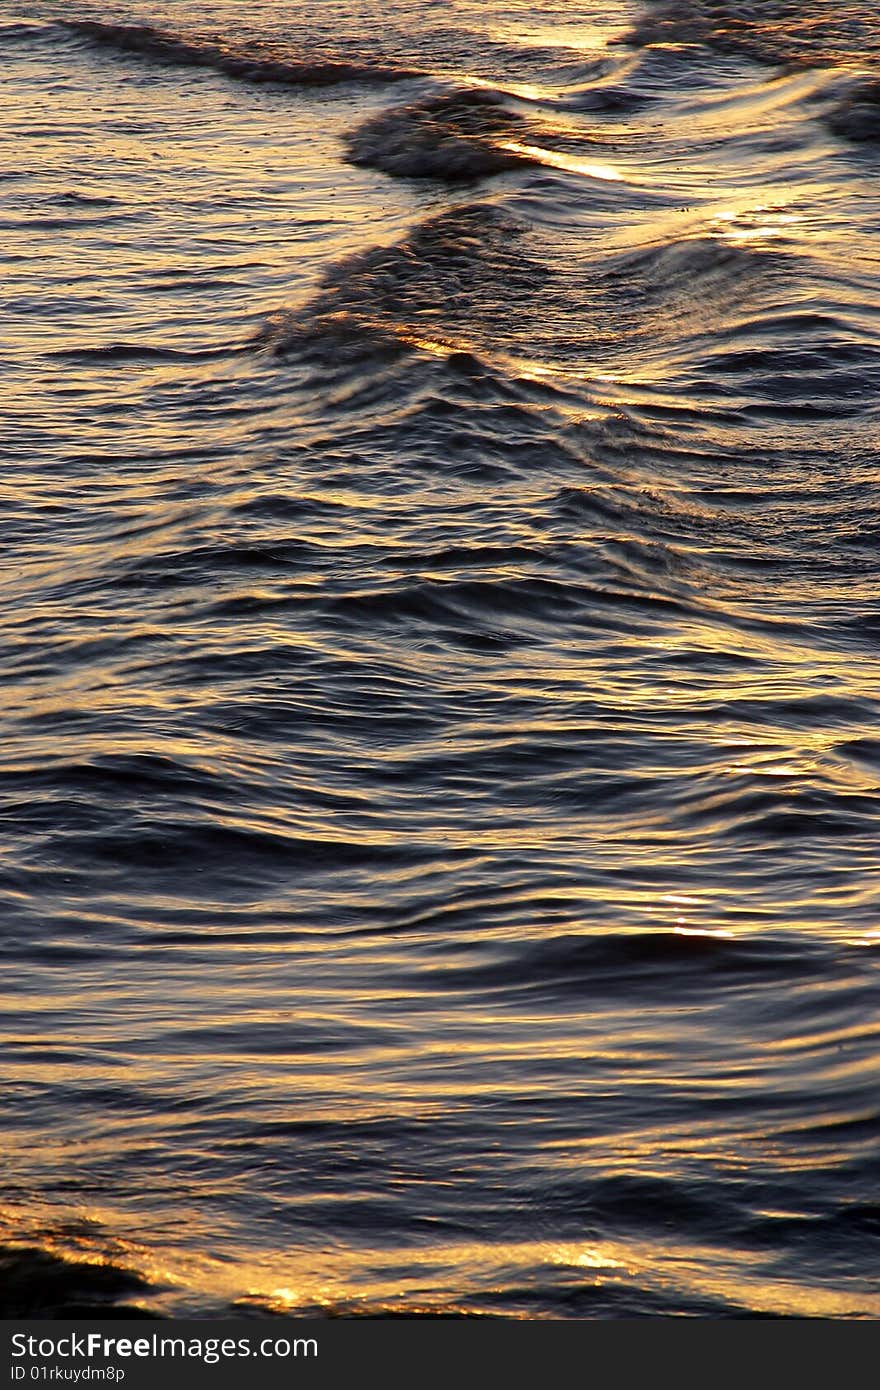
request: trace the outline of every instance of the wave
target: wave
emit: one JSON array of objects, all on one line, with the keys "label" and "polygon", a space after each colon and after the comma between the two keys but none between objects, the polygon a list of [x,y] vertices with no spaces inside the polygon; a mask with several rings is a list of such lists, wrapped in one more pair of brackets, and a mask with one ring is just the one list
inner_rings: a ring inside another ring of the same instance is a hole
[{"label": "wave", "polygon": [[238,349],[233,345],[192,350],[171,348],[160,345],[135,342],[117,342],[86,348],[55,349],[44,354],[46,359],[59,361],[86,366],[103,364],[110,365],[164,363],[205,362],[234,353]]},{"label": "wave", "polygon": [[42,37],[46,32],[46,26],[37,22],[13,21],[11,22],[0,22],[0,40],[5,43],[24,42],[29,42],[36,38]]},{"label": "wave", "polygon": [[408,352],[420,349],[449,359],[452,366],[485,371],[489,362],[513,384],[525,334],[547,354],[564,362],[587,357],[593,362],[628,355],[636,344],[650,350],[680,339],[695,304],[711,301],[720,314],[752,305],[757,315],[780,291],[777,273],[789,259],[785,252],[741,245],[711,236],[663,243],[635,252],[613,252],[593,262],[591,277],[574,281],[535,253],[528,225],[510,211],[487,203],[471,203],[437,215],[417,225],[402,243],[374,248],[339,261],[326,273],[319,291],[301,305],[272,315],[256,338],[256,346],[328,366],[336,373],[372,361],[377,368]]},{"label": "wave", "polygon": [[319,291],[301,306],[274,316],[263,329],[256,343],[281,355],[295,350],[302,358],[338,368],[361,364],[379,353],[381,361],[421,347],[446,355],[474,349],[474,341],[496,345],[511,333],[511,308],[520,298],[527,307],[551,273],[518,245],[524,229],[513,217],[487,204],[474,203],[441,213],[416,226],[404,241],[388,247],[375,247],[337,262],[326,273]]},{"label": "wave", "polygon": [[95,44],[164,64],[213,69],[231,77],[255,83],[275,83],[298,86],[330,86],[343,83],[362,82],[395,83],[423,75],[420,70],[363,60],[318,56],[291,56],[286,48],[277,52],[260,48],[244,50],[223,43],[186,36],[147,25],[134,25],[80,19],[58,21],[66,30]]},{"label": "wave", "polygon": [[857,143],[880,142],[880,80],[864,77],[850,80],[832,108],[825,116],[826,123],[833,133]]},{"label": "wave", "polygon": [[768,275],[783,268],[788,260],[785,252],[774,248],[741,244],[720,235],[703,234],[678,240],[666,239],[646,248],[624,253],[609,259],[603,277],[609,285],[625,285],[630,291],[636,286],[647,318],[659,301],[669,304],[698,300],[704,305],[707,297],[718,301],[719,310],[734,291],[742,292],[746,285],[765,280]]},{"label": "wave", "polygon": [[629,998],[654,988],[667,991],[671,971],[675,973],[676,990],[683,994],[693,988],[775,981],[793,982],[826,978],[834,955],[824,944],[806,948],[802,940],[728,938],[720,934],[655,931],[644,932],[555,936],[544,942],[530,941],[487,963],[453,965],[448,961],[413,972],[411,983],[423,989],[508,993],[551,996],[617,991]]},{"label": "wave", "polygon": [[656,100],[657,93],[639,89],[635,83],[617,78],[602,82],[592,82],[581,85],[576,84],[566,88],[552,102],[553,108],[559,112],[594,113],[605,115],[627,114],[636,111]]},{"label": "wave", "polygon": [[36,1245],[0,1245],[0,1318],[151,1318],[153,1314],[141,1306],[118,1301],[124,1298],[148,1293],[151,1287],[143,1277],[129,1269],[103,1260],[99,1263],[67,1258]]},{"label": "wave", "polygon": [[[180,163],[149,158],[170,129],[191,129],[193,68],[293,84],[414,76],[419,61],[377,6],[373,58],[361,33],[287,44],[72,21],[60,57],[77,92],[103,92],[111,120],[82,193],[55,193],[80,279],[46,303],[38,256],[23,319],[40,309],[38,419],[24,394],[11,519],[16,559],[6,678],[5,812],[14,843],[0,876],[7,921],[0,952],[22,986],[11,1006],[9,1061],[25,1099],[11,1180],[66,1211],[102,1192],[115,1161],[114,1221],[155,1249],[11,1224],[0,1247],[1,1312],[9,1316],[146,1315],[141,1307],[284,1312],[250,1282],[257,1266],[316,1314],[461,1312],[585,1317],[792,1307],[810,1288],[869,1277],[878,1217],[866,1149],[876,1128],[876,857],[880,748],[869,668],[877,643],[875,432],[850,418],[880,385],[864,165],[827,135],[839,113],[872,140],[873,79],[840,69],[779,79],[716,55],[724,14],[779,13],[781,6],[705,4],[705,48],[681,38],[539,70],[524,44],[518,92],[506,58],[473,84],[443,56],[411,88],[320,102],[254,92],[202,75],[196,81],[212,152],[181,203],[197,147]],[[238,342],[260,307],[282,304],[228,372],[195,371],[201,312],[215,342]],[[152,239],[88,233],[88,208],[105,188],[150,219]],[[141,68],[117,106],[116,60],[95,58],[90,45],[178,68]],[[339,126],[355,127],[341,143],[349,164],[439,186],[401,188],[340,163]],[[619,148],[610,177],[587,174],[588,149]],[[218,1272],[216,1301],[195,1287],[194,1252]],[[789,423],[808,409],[834,415],[834,429]],[[314,1267],[333,1232],[326,1303]],[[82,1035],[83,988],[105,1001]],[[47,188],[78,187],[62,155]],[[610,1268],[597,1275],[592,1240],[609,1240]],[[787,1295],[748,1285],[774,1269]]]},{"label": "wave", "polygon": [[863,4],[836,0],[813,0],[806,13],[802,0],[762,0],[759,6],[746,0],[667,0],[651,4],[627,36],[627,42],[639,45],[707,45],[719,51],[775,65],[792,64],[807,66],[880,64],[880,27],[876,13]]},{"label": "wave", "polygon": [[396,177],[439,179],[451,183],[471,181],[521,166],[533,165],[539,161],[532,155],[506,147],[503,142],[522,141],[530,126],[526,118],[505,107],[500,96],[489,91],[469,90],[434,97],[382,112],[368,120],[346,138],[347,155],[352,164],[374,167]]},{"label": "wave", "polygon": [[72,206],[95,207],[113,206],[118,200],[114,198],[95,194],[88,194],[76,189],[70,189],[56,195],[52,200],[64,206]]}]

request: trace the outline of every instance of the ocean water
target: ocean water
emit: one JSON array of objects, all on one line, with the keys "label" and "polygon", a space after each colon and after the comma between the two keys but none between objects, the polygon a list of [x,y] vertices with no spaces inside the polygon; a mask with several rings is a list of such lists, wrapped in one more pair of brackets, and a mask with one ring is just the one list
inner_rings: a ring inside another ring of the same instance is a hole
[{"label": "ocean water", "polygon": [[0,1187],[0,1310],[48,1317],[122,1305],[148,1314],[460,1314],[518,1318],[880,1314],[878,975],[880,936],[880,239],[880,23],[868,4],[706,3],[223,0],[7,0],[0,26],[3,545],[0,695],[3,1153]]}]

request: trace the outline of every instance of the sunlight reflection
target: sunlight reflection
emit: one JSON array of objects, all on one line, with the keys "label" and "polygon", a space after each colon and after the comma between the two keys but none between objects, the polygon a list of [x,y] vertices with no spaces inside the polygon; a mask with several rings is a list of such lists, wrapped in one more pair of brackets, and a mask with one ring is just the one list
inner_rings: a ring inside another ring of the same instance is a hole
[{"label": "sunlight reflection", "polygon": [[786,238],[794,227],[804,223],[806,219],[802,214],[790,211],[784,206],[760,204],[746,210],[726,210],[715,219],[715,223],[725,240],[740,246],[759,245],[765,242]]}]

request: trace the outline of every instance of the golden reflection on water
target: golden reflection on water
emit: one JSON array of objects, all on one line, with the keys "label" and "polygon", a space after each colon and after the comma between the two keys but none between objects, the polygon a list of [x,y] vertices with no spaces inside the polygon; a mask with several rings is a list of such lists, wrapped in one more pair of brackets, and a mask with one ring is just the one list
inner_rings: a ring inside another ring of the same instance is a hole
[{"label": "golden reflection on water", "polygon": [[535,160],[538,163],[599,180],[614,182],[623,182],[625,177],[620,170],[609,164],[585,159],[558,151],[516,141],[499,140],[495,142],[499,149]]},{"label": "golden reflection on water", "polygon": [[801,230],[808,220],[805,214],[788,210],[784,207],[759,204],[742,211],[729,210],[720,214],[717,222],[724,238],[732,244],[743,246],[758,246],[790,237],[795,229]]},{"label": "golden reflection on water", "polygon": [[[313,1315],[322,1311],[352,1314],[471,1312],[500,1313],[491,1294],[512,1287],[521,1289],[526,1304],[530,1286],[622,1291],[628,1288],[686,1299],[702,1296],[754,1312],[780,1316],[839,1318],[880,1316],[880,1295],[851,1294],[764,1276],[754,1271],[754,1251],[707,1245],[685,1245],[673,1239],[654,1242],[639,1240],[445,1242],[395,1249],[372,1246],[367,1252],[340,1244],[273,1256],[266,1262],[250,1257],[215,1260],[200,1254],[176,1254],[171,1261],[156,1261],[135,1238],[116,1237],[108,1253],[107,1242],[88,1235],[88,1221],[102,1227],[108,1213],[98,1210],[83,1216],[81,1233],[65,1238],[42,1237],[44,1249],[85,1264],[112,1264],[133,1270],[158,1288],[156,1295],[128,1297],[127,1303],[174,1313],[178,1287],[203,1300],[205,1307],[224,1301],[243,1311],[249,1306],[287,1315]],[[542,1316],[515,1303],[500,1315],[514,1318]],[[210,1239],[210,1230],[192,1226],[192,1241]],[[450,1290],[466,1287],[473,1291],[466,1302],[460,1302]],[[504,1285],[495,1282],[503,1270]]]}]

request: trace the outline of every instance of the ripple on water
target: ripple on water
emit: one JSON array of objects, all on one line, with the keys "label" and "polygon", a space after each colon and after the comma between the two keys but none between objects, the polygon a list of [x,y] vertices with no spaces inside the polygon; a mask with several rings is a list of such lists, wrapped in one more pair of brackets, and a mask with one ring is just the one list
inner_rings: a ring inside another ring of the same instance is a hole
[{"label": "ripple on water", "polygon": [[0,217],[17,231],[9,281],[8,575],[0,681],[4,1036],[11,1099],[0,1223],[6,1316],[447,1313],[520,1317],[876,1315],[877,945],[876,263],[871,165],[874,30],[865,10],[719,7],[654,5],[625,44],[619,22],[590,29],[514,6],[514,26],[475,8],[337,5],[321,14],[213,3],[197,18],[167,4],[62,7],[44,0],[49,24],[4,24],[19,168],[0,183]]}]

